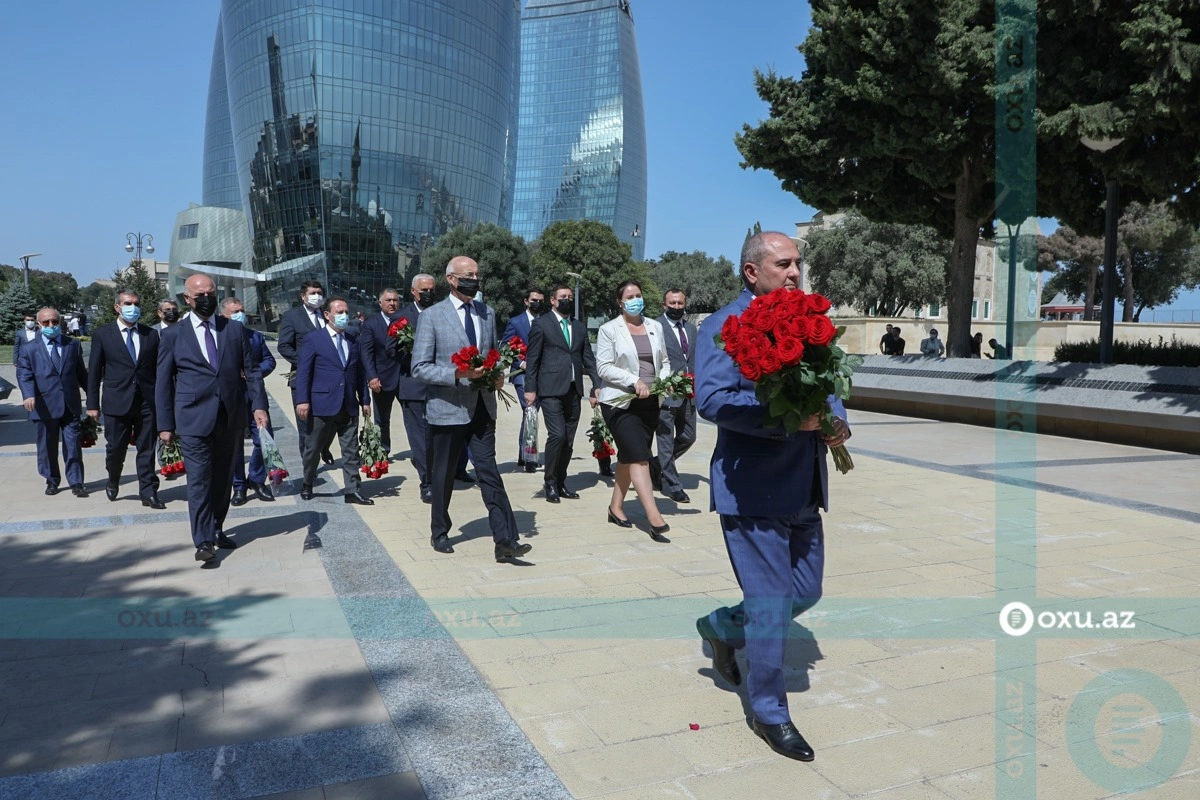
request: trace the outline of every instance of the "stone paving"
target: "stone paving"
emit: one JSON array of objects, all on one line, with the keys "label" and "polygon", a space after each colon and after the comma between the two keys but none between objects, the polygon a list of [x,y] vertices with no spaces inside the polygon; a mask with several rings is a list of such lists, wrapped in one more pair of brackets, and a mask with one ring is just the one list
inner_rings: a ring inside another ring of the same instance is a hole
[{"label": "stone paving", "polygon": [[[399,459],[388,477],[364,484],[378,504],[354,510],[335,496],[340,473],[324,471],[313,503],[289,497],[232,510],[229,531],[245,544],[213,568],[198,568],[188,545],[183,480],[163,484],[167,511],[143,510],[128,476],[119,503],[104,499],[102,447],[86,452],[91,498],[43,497],[33,458],[32,427],[12,397],[0,410],[0,606],[0,798],[148,797],[427,798],[872,798],[876,800],[1103,798],[1126,796],[1177,800],[1200,795],[1200,589],[1200,457],[852,411],[854,472],[833,476],[824,600],[796,624],[788,655],[790,704],[796,724],[817,749],[817,761],[804,765],[775,756],[747,729],[745,697],[717,679],[693,629],[694,618],[738,596],[714,515],[707,512],[707,463],[716,432],[707,424],[681,466],[691,505],[659,498],[672,543],[653,543],[636,502],[626,503],[634,531],[604,523],[610,482],[597,476],[581,429],[569,482],[583,498],[550,506],[540,496],[541,476],[515,470],[516,412],[500,416],[501,461],[519,525],[535,548],[521,565],[495,564],[479,490],[461,485],[453,503],[455,555],[439,555],[428,547],[428,509],[416,498],[414,471]],[[1035,614],[1133,612],[1134,629],[1044,630],[1013,638],[1000,631],[997,614],[1007,601],[1024,601]],[[294,434],[276,405],[282,450],[298,473]],[[286,388],[276,375],[267,382],[274,398],[286,402]]]}]

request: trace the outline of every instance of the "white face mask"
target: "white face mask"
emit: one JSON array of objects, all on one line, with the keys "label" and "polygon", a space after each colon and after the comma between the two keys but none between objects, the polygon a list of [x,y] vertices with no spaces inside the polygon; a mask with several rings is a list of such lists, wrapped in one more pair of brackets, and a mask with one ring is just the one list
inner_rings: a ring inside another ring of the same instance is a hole
[{"label": "white face mask", "polygon": [[311,294],[306,297],[306,303],[310,308],[319,309],[323,304],[324,300],[323,295],[318,293],[319,294]]},{"label": "white face mask", "polygon": [[34,330],[38,327],[36,321],[27,321],[24,323],[26,330]]}]

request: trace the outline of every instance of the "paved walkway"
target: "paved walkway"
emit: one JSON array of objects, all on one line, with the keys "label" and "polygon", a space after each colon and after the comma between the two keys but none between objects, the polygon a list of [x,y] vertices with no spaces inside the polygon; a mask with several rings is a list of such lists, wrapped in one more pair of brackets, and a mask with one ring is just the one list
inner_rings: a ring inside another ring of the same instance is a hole
[{"label": "paved walkway", "polygon": [[[695,617],[738,596],[714,517],[707,512],[707,463],[715,433],[707,424],[681,466],[691,505],[659,499],[671,528],[669,546],[604,522],[609,485],[582,456],[571,465],[582,499],[551,506],[538,496],[541,475],[514,471],[517,414],[502,414],[500,436],[509,495],[534,548],[524,565],[495,564],[479,491],[462,486],[453,503],[456,554],[444,557],[428,548],[428,515],[407,462],[364,487],[378,504],[355,510],[335,496],[340,473],[326,471],[313,503],[289,497],[232,510],[229,531],[244,545],[203,570],[191,559],[182,480],[163,485],[167,511],[143,509],[129,478],[119,503],[104,499],[102,447],[86,453],[91,498],[44,497],[33,459],[32,428],[11,397],[0,412],[0,599],[0,798],[591,798],[868,797],[878,800],[1109,798],[1142,786],[1140,797],[1175,800],[1200,794],[1200,639],[1200,457],[869,414],[853,414],[855,472],[833,476],[825,600],[796,626],[788,657],[792,714],[819,754],[810,766],[776,757],[747,729],[744,696],[717,680],[693,630]],[[1054,622],[1114,619],[1119,627],[1003,634],[996,615],[1011,600]],[[279,435],[285,457],[296,452],[293,428]],[[287,404],[283,380],[272,376],[268,388]],[[631,500],[626,513],[644,529],[645,521]],[[581,430],[576,453],[589,453]]]}]

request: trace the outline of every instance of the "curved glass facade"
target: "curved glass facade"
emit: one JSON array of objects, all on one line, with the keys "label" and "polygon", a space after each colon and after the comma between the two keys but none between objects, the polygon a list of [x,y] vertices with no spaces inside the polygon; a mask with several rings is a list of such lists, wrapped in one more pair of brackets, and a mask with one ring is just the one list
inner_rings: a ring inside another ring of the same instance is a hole
[{"label": "curved glass facade", "polygon": [[205,202],[218,200],[221,167],[220,82],[224,79],[239,201],[251,224],[254,271],[271,277],[260,283],[260,307],[268,324],[297,301],[295,288],[306,277],[321,277],[331,293],[348,297],[353,305],[369,306],[383,287],[397,285],[418,271],[421,251],[455,224],[483,222],[511,225],[511,182],[516,162],[520,0],[304,0],[223,0],[206,135]]},{"label": "curved glass facade", "polygon": [[532,241],[549,225],[558,220],[591,219],[609,224],[620,239],[632,244],[635,259],[644,259],[647,165],[645,124],[639,65],[629,0],[528,0],[521,25],[521,84],[518,155],[513,220],[514,232]]},{"label": "curved glass facade", "polygon": [[242,205],[237,168],[234,152],[225,69],[222,21],[218,18],[210,76],[205,128],[202,193],[204,206],[241,209]]}]

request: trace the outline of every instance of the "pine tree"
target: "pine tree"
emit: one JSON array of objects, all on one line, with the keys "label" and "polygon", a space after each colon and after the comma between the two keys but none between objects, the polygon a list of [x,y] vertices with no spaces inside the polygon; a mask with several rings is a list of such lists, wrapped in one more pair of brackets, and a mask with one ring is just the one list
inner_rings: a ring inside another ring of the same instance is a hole
[{"label": "pine tree", "polygon": [[35,301],[31,293],[26,289],[22,280],[11,281],[9,286],[0,297],[0,334],[2,342],[10,344],[15,337],[16,333],[23,325],[23,315],[36,313]]}]

